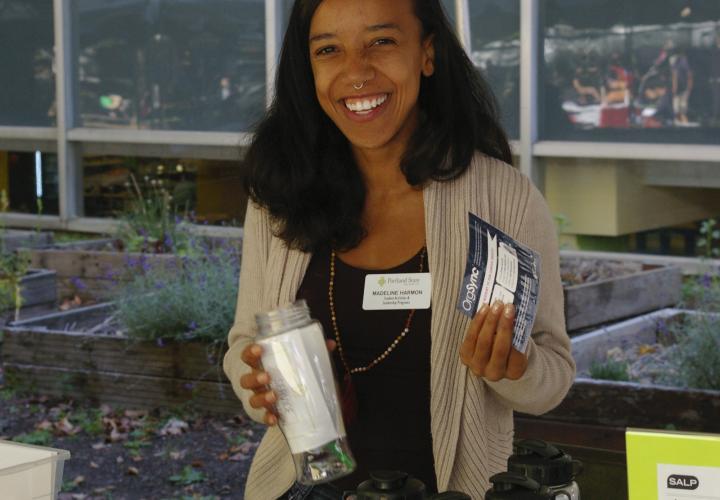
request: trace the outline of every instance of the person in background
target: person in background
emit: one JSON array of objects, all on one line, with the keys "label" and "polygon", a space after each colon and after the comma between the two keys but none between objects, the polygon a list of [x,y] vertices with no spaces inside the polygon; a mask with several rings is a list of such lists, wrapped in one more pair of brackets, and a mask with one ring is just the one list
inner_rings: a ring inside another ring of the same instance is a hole
[{"label": "person in background", "polygon": [[[458,42],[438,0],[297,0],[293,6],[279,61],[274,102],[257,129],[246,157],[250,197],[244,229],[243,257],[235,323],[230,331],[224,369],[249,416],[269,426],[253,459],[244,494],[245,500],[340,498],[343,490],[354,489],[373,469],[401,469],[423,481],[430,491],[458,490],[482,499],[492,474],[505,470],[513,439],[513,410],[539,415],[560,403],[574,380],[574,364],[565,327],[555,225],[545,201],[529,179],[510,165],[512,158],[506,135],[500,126],[492,94]],[[261,348],[255,342],[255,314],[304,298],[329,337],[345,403],[344,415],[349,442],[359,466],[355,473],[328,484],[308,487],[296,483],[292,456],[279,428],[269,376],[260,366]],[[523,354],[511,346],[515,306],[498,302],[483,307],[471,320],[457,309],[469,244],[468,213],[474,213],[542,255],[539,307],[528,348]],[[430,309],[364,311],[363,286],[368,273],[432,273]]]},{"label": "person in background", "polygon": [[688,124],[688,104],[691,93],[693,89],[694,77],[684,50],[677,49],[669,56],[669,61],[671,73],[671,86],[673,102],[674,119],[676,124]]},{"label": "person in background", "polygon": [[710,74],[710,81],[712,100],[712,114],[711,123],[716,127],[720,127],[720,32],[715,33],[714,45],[711,51]]}]

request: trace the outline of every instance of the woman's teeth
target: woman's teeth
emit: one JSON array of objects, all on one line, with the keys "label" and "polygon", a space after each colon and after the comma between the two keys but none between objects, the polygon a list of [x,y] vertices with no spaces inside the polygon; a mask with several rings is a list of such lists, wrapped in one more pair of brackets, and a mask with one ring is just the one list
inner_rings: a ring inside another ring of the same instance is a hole
[{"label": "woman's teeth", "polygon": [[366,99],[345,99],[345,106],[350,110],[356,113],[361,114],[366,114],[370,112],[370,111],[384,103],[388,97],[387,93],[377,97]]}]

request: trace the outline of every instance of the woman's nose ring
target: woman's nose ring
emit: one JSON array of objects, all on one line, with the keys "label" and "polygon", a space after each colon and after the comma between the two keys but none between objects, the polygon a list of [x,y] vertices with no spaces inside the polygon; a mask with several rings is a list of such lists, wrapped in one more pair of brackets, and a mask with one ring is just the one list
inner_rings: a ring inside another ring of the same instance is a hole
[{"label": "woman's nose ring", "polygon": [[365,85],[367,81],[368,80],[366,80],[359,84],[355,83],[352,85],[355,90],[361,90]]}]

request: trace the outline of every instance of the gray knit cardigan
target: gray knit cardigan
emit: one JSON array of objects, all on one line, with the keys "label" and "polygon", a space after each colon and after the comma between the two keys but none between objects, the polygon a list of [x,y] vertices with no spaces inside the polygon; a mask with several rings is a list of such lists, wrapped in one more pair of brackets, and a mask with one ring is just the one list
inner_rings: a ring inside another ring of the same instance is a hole
[{"label": "gray knit cardigan", "polygon": [[[476,154],[469,169],[460,177],[450,182],[429,182],[423,190],[428,258],[432,277],[431,362],[431,427],[435,467],[439,491],[460,490],[479,500],[489,486],[489,476],[506,469],[506,460],[512,450],[513,428],[512,410],[539,415],[560,404],[574,379],[575,367],[564,325],[563,294],[559,272],[559,256],[554,222],[542,196],[525,176],[509,165],[481,154]],[[468,248],[468,212],[472,212],[542,254],[539,308],[528,349],[529,362],[526,373],[518,380],[489,381],[474,375],[459,360],[459,350],[470,320],[456,309]],[[264,413],[249,406],[250,393],[239,386],[240,377],[251,370],[241,360],[241,352],[256,336],[254,314],[293,302],[311,258],[310,254],[288,248],[283,241],[274,236],[268,214],[250,202],[246,216],[240,284],[235,322],[229,333],[229,349],[224,359],[224,369],[250,418],[261,421]],[[245,490],[246,500],[271,500],[282,496],[294,482],[295,474],[291,453],[279,429],[275,426],[268,429],[254,457]]]}]

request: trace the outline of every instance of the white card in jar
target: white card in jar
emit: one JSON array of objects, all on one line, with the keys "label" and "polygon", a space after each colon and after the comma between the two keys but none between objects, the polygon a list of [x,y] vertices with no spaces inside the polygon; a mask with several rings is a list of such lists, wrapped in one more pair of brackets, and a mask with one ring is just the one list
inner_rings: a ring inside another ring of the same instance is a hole
[{"label": "white card in jar", "polygon": [[305,452],[319,447],[344,435],[344,429],[337,425],[332,415],[334,409],[327,396],[329,390],[335,391],[334,386],[332,368],[327,358],[327,348],[322,334],[316,324],[289,331],[257,342],[263,347],[262,365],[271,377],[271,387],[278,397],[276,405],[280,416],[280,424],[293,454]]}]

